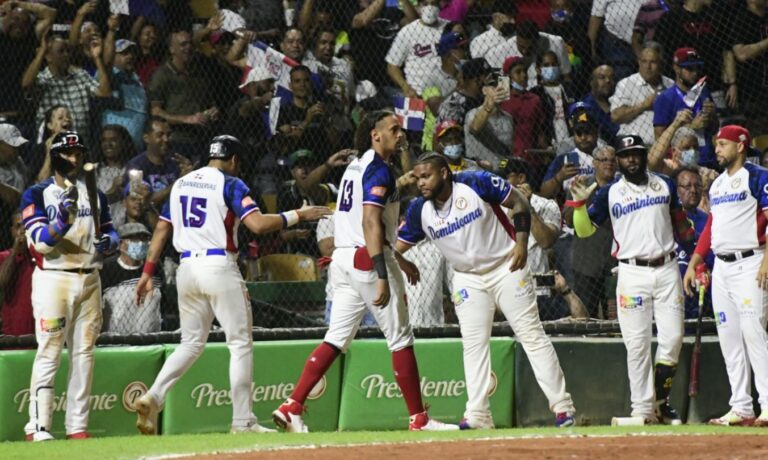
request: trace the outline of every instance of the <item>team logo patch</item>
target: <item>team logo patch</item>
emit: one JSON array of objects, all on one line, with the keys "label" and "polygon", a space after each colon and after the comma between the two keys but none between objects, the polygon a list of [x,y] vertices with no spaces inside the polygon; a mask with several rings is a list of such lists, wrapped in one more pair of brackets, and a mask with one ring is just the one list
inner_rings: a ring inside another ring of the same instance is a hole
[{"label": "team logo patch", "polygon": [[457,306],[461,304],[466,300],[467,300],[469,296],[467,290],[465,289],[459,289],[452,294],[452,300],[455,306]]},{"label": "team logo patch", "polygon": [[245,196],[241,201],[241,207],[245,208],[249,206],[255,205],[255,203],[253,199],[249,196]]},{"label": "team logo patch", "polygon": [[650,184],[650,188],[654,191],[658,192],[661,188],[661,186],[658,182],[652,181]]},{"label": "team logo patch", "polygon": [[386,195],[387,189],[386,187],[382,186],[375,186],[370,189],[370,193],[373,195],[380,197],[384,197]]},{"label": "team logo patch", "polygon": [[621,295],[619,298],[619,304],[620,308],[627,309],[634,309],[639,308],[643,306],[643,298],[640,296],[628,296]]},{"label": "team logo patch", "polygon": [[42,332],[52,333],[61,331],[65,327],[66,321],[66,317],[61,317],[57,318],[40,318],[40,325]]},{"label": "team logo patch", "polygon": [[731,188],[733,189],[737,189],[741,184],[741,178],[737,177],[733,179],[731,183]]},{"label": "team logo patch", "polygon": [[35,214],[35,206],[36,205],[32,204],[29,205],[23,209],[22,214],[22,219],[27,219]]},{"label": "team logo patch", "polygon": [[465,198],[461,197],[459,197],[456,201],[456,208],[460,210],[462,210],[466,209],[467,205],[467,202]]}]

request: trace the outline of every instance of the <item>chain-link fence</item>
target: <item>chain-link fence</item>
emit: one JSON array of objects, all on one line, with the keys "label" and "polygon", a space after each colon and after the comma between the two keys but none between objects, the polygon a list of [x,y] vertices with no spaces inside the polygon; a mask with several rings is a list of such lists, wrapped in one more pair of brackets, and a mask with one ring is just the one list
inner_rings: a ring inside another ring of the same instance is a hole
[{"label": "chain-link fence", "polygon": [[[180,256],[169,246],[164,253],[151,302],[137,310],[133,300],[150,236],[174,181],[204,163],[209,138],[231,133],[248,146],[240,173],[262,211],[273,213],[299,208],[304,202],[335,205],[338,181],[350,154],[356,153],[355,130],[364,114],[382,108],[393,108],[408,131],[409,145],[396,160],[396,169],[404,184],[403,212],[416,190],[408,187],[410,165],[422,151],[444,153],[454,171],[486,169],[502,175],[527,195],[536,214],[528,264],[536,279],[540,313],[543,320],[570,318],[614,319],[616,314],[614,240],[609,223],[587,240],[574,236],[571,209],[564,206],[575,175],[605,186],[618,174],[613,144],[618,133],[638,133],[649,148],[649,169],[676,177],[680,201],[699,234],[707,217],[706,191],[718,169],[711,140],[719,125],[729,122],[745,123],[754,138],[752,160],[764,164],[762,149],[768,147],[768,27],[765,1],[715,0],[594,0],[413,0],[98,0],[5,1],[2,5],[0,112],[0,188],[3,259],[0,276],[4,297],[2,333],[16,335],[34,332],[29,290],[34,259],[23,236],[19,206],[23,190],[52,176],[49,152],[53,136],[66,129],[77,130],[88,143],[90,161],[98,162],[98,186],[107,196],[113,221],[122,239],[117,256],[105,262],[101,272],[106,331],[128,334],[179,328],[174,275]],[[332,307],[327,268],[334,247],[332,219],[256,237],[241,226],[237,250],[254,307],[255,325],[266,328],[323,326]],[[407,289],[411,320],[418,327],[457,323],[451,300],[451,266],[432,244],[424,241],[406,255],[421,268],[422,282]],[[685,314],[695,316],[696,304],[690,300]],[[696,168],[674,175],[684,165]],[[679,253],[681,268],[689,256]]]}]

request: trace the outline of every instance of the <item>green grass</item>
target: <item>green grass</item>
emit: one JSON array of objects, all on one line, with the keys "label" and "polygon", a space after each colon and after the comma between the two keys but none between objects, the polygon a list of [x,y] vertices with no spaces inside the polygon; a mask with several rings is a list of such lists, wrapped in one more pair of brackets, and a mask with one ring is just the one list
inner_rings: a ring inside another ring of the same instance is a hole
[{"label": "green grass", "polygon": [[43,443],[13,442],[0,443],[0,458],[5,460],[26,458],[38,460],[73,459],[79,460],[100,459],[128,459],[166,454],[223,452],[227,451],[260,450],[281,447],[319,445],[327,446],[351,444],[413,442],[418,441],[451,441],[481,438],[513,438],[537,436],[548,437],[567,435],[589,436],[624,435],[631,434],[722,435],[767,434],[766,429],[693,425],[683,426],[611,427],[607,426],[589,427],[579,427],[571,429],[539,428],[522,428],[476,431],[417,433],[401,431],[320,433],[311,433],[302,435],[281,433],[271,434],[242,434],[236,435],[224,434],[174,435],[151,437],[109,437],[80,441],[68,441],[60,440]]}]

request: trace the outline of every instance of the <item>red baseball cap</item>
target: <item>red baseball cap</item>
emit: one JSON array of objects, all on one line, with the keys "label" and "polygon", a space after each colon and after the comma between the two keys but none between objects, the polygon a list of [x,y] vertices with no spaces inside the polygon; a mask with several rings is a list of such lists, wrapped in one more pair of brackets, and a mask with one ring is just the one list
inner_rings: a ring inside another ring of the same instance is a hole
[{"label": "red baseball cap", "polygon": [[439,139],[442,136],[448,131],[452,129],[457,129],[463,133],[463,129],[461,125],[460,125],[454,120],[444,120],[437,125],[435,132],[435,139]]},{"label": "red baseball cap", "polygon": [[694,48],[690,47],[683,47],[676,50],[673,56],[673,62],[677,65],[681,67],[689,67],[700,66],[704,65],[704,61],[701,58],[698,53]]},{"label": "red baseball cap", "polygon": [[503,64],[502,71],[504,75],[508,75],[513,66],[520,64],[525,64],[526,62],[524,56],[510,56],[505,59]]},{"label": "red baseball cap", "polygon": [[750,135],[747,129],[738,125],[725,125],[716,133],[716,139],[723,139],[738,143],[743,143],[745,147],[749,147],[751,142]]}]

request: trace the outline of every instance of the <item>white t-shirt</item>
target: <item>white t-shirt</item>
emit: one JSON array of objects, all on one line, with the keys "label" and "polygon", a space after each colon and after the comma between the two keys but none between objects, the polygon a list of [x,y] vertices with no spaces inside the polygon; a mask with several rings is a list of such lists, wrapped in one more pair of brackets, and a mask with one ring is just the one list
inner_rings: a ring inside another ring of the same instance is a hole
[{"label": "white t-shirt", "polygon": [[502,158],[510,154],[513,140],[513,134],[514,130],[512,117],[507,113],[501,110],[497,110],[488,116],[484,131],[486,130],[500,142],[499,147],[506,147],[508,153],[497,152],[485,145],[481,140],[483,133],[481,132],[477,137],[472,133],[470,128],[473,121],[479,110],[484,110],[482,105],[469,111],[465,118],[465,141],[466,155],[472,158],[489,161],[495,167]]},{"label": "white t-shirt", "polygon": [[553,122],[555,138],[553,140],[553,145],[557,145],[569,137],[568,129],[565,117],[565,102],[563,96],[563,89],[562,85],[554,86],[548,86],[542,85],[542,87],[554,102],[554,107]]},{"label": "white t-shirt", "polygon": [[221,21],[222,27],[221,28],[226,31],[233,32],[237,31],[237,30],[246,28],[246,22],[244,18],[240,15],[230,10],[226,9],[221,9],[220,12],[223,16],[222,23]]},{"label": "white t-shirt", "polygon": [[[661,91],[674,85],[674,81],[666,76],[661,76],[661,83],[656,87],[652,86],[643,79],[639,73],[635,73],[621,80],[617,83],[614,95],[610,97],[611,111],[624,106],[634,106],[639,104],[652,94]],[[653,111],[652,108],[643,112],[634,119],[626,123],[621,123],[619,132],[623,134],[628,134],[632,133],[640,135],[646,145],[650,145],[655,141],[655,137],[653,123]]]},{"label": "white t-shirt", "polygon": [[400,30],[394,40],[385,58],[386,63],[400,67],[404,65],[404,73],[407,83],[420,95],[424,89],[427,78],[431,73],[439,70],[441,65],[441,59],[437,54],[436,46],[440,40],[443,26],[446,22],[442,20],[433,27],[424,25],[419,19],[407,25]]},{"label": "white t-shirt", "polygon": [[333,57],[329,66],[317,60],[313,54],[308,52],[306,57],[302,63],[309,68],[313,73],[326,73],[332,76],[330,91],[347,107],[352,105],[355,100],[355,94],[356,86],[352,70],[350,64],[344,59]]},{"label": "white t-shirt", "polygon": [[644,1],[642,0],[594,0],[592,6],[591,15],[597,17],[604,18],[604,25],[609,32],[618,38],[623,40],[629,44],[632,44],[632,36],[637,16]]},{"label": "white t-shirt", "polygon": [[490,27],[487,31],[475,37],[470,43],[470,54],[472,58],[483,58],[492,49],[504,43],[507,39],[503,37],[501,33],[493,27]]}]

